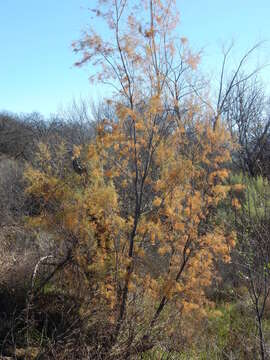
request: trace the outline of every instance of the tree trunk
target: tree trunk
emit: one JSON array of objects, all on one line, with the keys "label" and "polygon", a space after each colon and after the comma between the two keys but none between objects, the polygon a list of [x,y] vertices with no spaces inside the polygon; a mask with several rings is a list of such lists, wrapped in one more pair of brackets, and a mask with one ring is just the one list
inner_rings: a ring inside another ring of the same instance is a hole
[{"label": "tree trunk", "polygon": [[265,348],[263,332],[262,325],[262,320],[260,316],[258,314],[257,316],[258,328],[259,332],[260,348],[260,350],[261,360],[266,360]]}]

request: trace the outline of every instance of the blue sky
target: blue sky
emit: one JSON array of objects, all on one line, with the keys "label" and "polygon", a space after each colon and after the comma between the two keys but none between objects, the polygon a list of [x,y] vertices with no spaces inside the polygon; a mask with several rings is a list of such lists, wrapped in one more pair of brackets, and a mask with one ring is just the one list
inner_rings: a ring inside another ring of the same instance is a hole
[{"label": "blue sky", "polygon": [[[71,45],[72,41],[79,39],[81,32],[90,22],[90,14],[86,9],[94,7],[94,0],[0,0],[0,42],[2,46],[0,60],[0,111],[5,110],[13,112],[27,112],[38,111],[46,116],[57,111],[71,102],[73,98],[86,97],[96,100],[103,95],[101,88],[90,84],[88,80],[89,73],[87,68],[76,68],[72,65],[78,59],[72,52]],[[188,38],[192,46],[198,49],[203,48],[203,68],[211,73],[215,71],[220,61],[221,47],[222,43],[229,43],[231,39],[235,39],[235,49],[234,60],[255,43],[262,40],[270,40],[270,0],[218,0],[177,0],[177,5],[181,15],[180,34]],[[270,62],[270,42],[264,44],[259,54],[251,60],[250,66],[256,66],[257,62]],[[266,82],[270,82],[270,67],[263,70],[262,77]]]}]

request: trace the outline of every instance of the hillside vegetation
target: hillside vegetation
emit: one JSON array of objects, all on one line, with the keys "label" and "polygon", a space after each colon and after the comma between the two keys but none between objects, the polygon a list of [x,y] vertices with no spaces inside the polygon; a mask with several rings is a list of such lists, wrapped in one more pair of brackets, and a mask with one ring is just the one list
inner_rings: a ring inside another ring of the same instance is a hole
[{"label": "hillside vegetation", "polygon": [[270,359],[270,183],[270,137],[269,102],[257,77],[257,71],[245,73],[245,62],[257,50],[258,44],[244,54],[234,69],[226,68],[231,49],[225,50],[216,97],[211,94],[210,82],[199,71],[200,54],[192,51],[186,38],[177,37],[178,14],[172,1],[139,1],[141,7],[132,7],[124,0],[100,1],[99,8],[94,10],[97,18],[108,30],[106,39],[92,30],[72,46],[81,57],[76,66],[96,66],[91,79],[113,87],[114,94],[91,109],[85,101],[77,104],[63,114],[47,119],[38,114],[20,115],[0,113],[0,352],[4,359],[177,359],[181,360],[204,359]]}]

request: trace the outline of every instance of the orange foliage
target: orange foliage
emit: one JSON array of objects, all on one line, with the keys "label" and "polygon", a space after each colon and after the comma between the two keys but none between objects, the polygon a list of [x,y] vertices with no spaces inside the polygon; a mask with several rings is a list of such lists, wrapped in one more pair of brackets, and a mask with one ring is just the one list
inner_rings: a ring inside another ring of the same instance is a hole
[{"label": "orange foliage", "polygon": [[[229,146],[230,142],[229,135],[220,123],[213,129],[208,113],[196,107],[192,98],[189,117],[182,118],[177,115],[178,99],[176,94],[169,98],[169,89],[165,87],[165,69],[168,59],[173,59],[175,53],[173,32],[177,18],[168,2],[153,0],[150,4],[150,21],[139,21],[138,11],[128,15],[126,31],[121,32],[119,28],[125,2],[116,1],[115,18],[110,10],[99,13],[108,23],[115,35],[116,43],[106,41],[93,32],[75,46],[78,51],[87,48],[88,52],[79,64],[93,60],[103,67],[99,75],[101,81],[118,80],[119,87],[118,100],[109,102],[116,107],[117,121],[107,119],[98,125],[96,139],[85,149],[78,147],[74,149],[76,155],[81,154],[89,177],[86,185],[82,178],[70,172],[64,175],[50,169],[50,157],[46,148],[41,146],[41,155],[44,171],[29,168],[26,174],[29,185],[28,192],[46,197],[47,201],[53,200],[56,205],[53,215],[45,209],[39,217],[38,226],[43,225],[71,242],[75,260],[85,276],[91,293],[92,306],[105,306],[112,322],[116,324],[115,338],[117,338],[126,314],[134,313],[132,298],[140,297],[142,302],[150,299],[153,305],[146,318],[144,312],[138,312],[138,323],[147,322],[150,327],[156,323],[166,304],[170,301],[181,310],[193,311],[206,301],[202,291],[210,284],[214,272],[213,262],[218,257],[228,262],[229,256],[228,235],[221,224],[215,226],[212,222],[213,211],[226,196],[231,188],[223,183],[228,176],[226,165],[230,160]],[[185,66],[196,68],[199,57],[191,54],[187,47],[187,41],[182,37]],[[176,107],[176,115],[167,107],[168,97]],[[164,43],[164,34],[168,36],[169,41]],[[101,6],[111,3],[101,1]],[[144,7],[149,2],[142,1]]]}]

